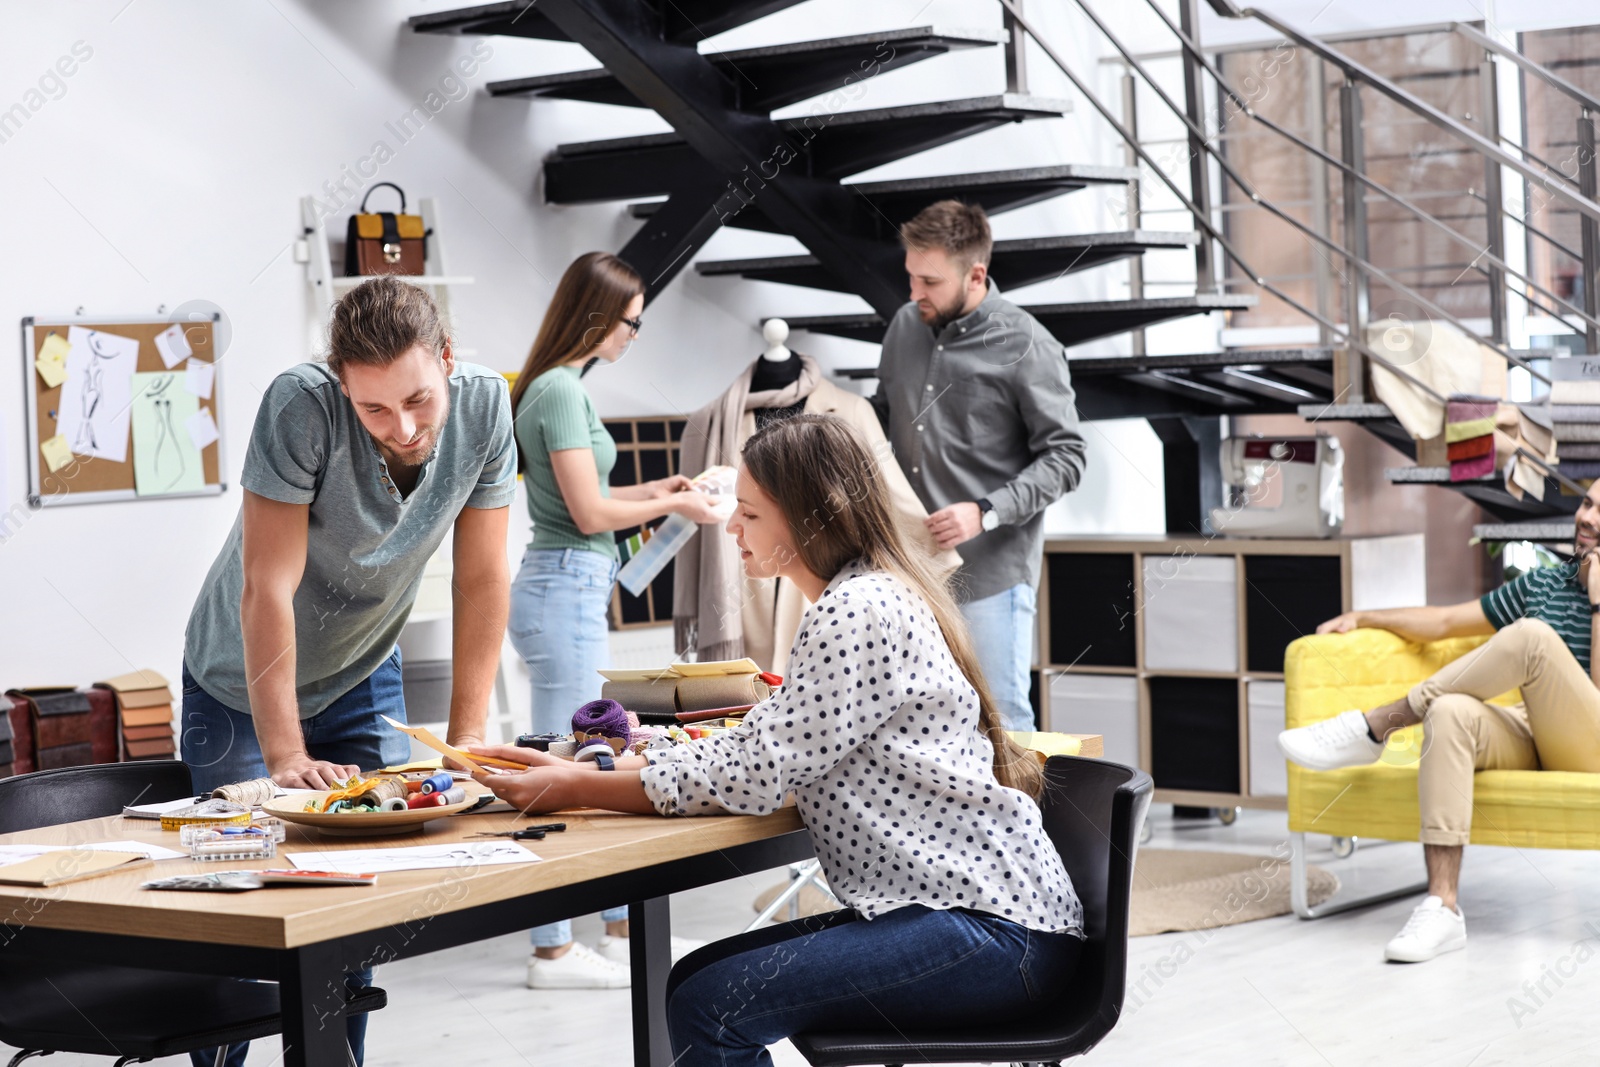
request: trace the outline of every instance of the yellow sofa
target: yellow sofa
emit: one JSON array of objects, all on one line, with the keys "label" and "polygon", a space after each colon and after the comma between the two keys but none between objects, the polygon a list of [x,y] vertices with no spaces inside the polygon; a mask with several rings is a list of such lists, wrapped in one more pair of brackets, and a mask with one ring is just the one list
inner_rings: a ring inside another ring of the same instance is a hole
[{"label": "yellow sofa", "polygon": [[[1304,833],[1410,841],[1418,841],[1420,820],[1416,787],[1417,760],[1422,750],[1421,725],[1394,734],[1379,763],[1331,772],[1315,772],[1288,765],[1288,814],[1293,856],[1296,912],[1306,919],[1414,891],[1410,886],[1372,897],[1309,908],[1304,906]],[[1485,637],[1460,638],[1418,645],[1383,630],[1363,629],[1340,635],[1310,635],[1290,643],[1285,657],[1285,724],[1292,728],[1320,721],[1352,708],[1366,709],[1401,698],[1411,686],[1481,643]],[[1475,774],[1472,843],[1521,847],[1579,849],[1600,848],[1600,774],[1490,770]],[[1514,690],[1492,701],[1511,704],[1521,698]]]}]

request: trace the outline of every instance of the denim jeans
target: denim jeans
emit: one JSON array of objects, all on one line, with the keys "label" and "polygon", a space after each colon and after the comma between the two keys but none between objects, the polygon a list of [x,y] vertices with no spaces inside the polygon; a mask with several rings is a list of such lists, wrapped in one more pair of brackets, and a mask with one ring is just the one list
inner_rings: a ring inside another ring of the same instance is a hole
[{"label": "denim jeans", "polygon": [[[583,549],[531,549],[527,550],[512,586],[508,630],[512,645],[525,662],[531,677],[532,730],[537,733],[571,733],[573,713],[583,704],[599,698],[603,681],[598,672],[610,664],[607,614],[618,567],[616,559]],[[571,921],[563,920],[532,929],[529,937],[534,947],[555,947],[572,942]],[[602,920],[615,923],[628,918],[626,907],[602,911]]]},{"label": "denim jeans", "polygon": [[667,986],[667,1020],[676,1067],[759,1067],[773,1063],[766,1047],[805,1030],[949,1028],[978,1023],[1001,1024],[1034,1016],[1045,1006],[1059,1007],[1077,968],[1081,942],[1070,934],[1043,934],[992,915],[964,910],[935,910],[912,904],[868,922],[847,911],[807,918],[729,937],[689,954],[672,969]]},{"label": "denim jeans", "polygon": [[1032,663],[1037,608],[1036,589],[1024,582],[992,596],[965,603],[961,607],[979,663],[1006,729],[1016,731],[1031,731],[1037,729],[1029,697],[1029,679]]},{"label": "denim jeans", "polygon": [[[301,722],[308,753],[315,759],[359,766],[364,772],[406,762],[410,757],[410,739],[380,721],[380,713],[405,723],[406,717],[401,680],[401,656],[399,649],[367,678],[319,714]],[[190,765],[195,789],[202,794],[221,785],[268,776],[252,717],[223,705],[200,687],[184,665],[182,673],[182,724],[180,740],[182,758]],[[364,1061],[365,1014],[346,1019],[347,1038],[358,1066]],[[230,1045],[227,1067],[243,1067],[249,1044]],[[371,984],[372,970],[368,968],[346,975],[346,984],[352,988]],[[214,1052],[191,1053],[193,1067],[212,1067]]]}]

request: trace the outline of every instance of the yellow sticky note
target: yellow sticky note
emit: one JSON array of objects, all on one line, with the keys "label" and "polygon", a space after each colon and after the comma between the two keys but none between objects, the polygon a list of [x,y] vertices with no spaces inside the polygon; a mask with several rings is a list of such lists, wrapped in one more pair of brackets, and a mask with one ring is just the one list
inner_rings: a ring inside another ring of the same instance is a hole
[{"label": "yellow sticky note", "polygon": [[48,361],[60,364],[64,366],[70,350],[70,345],[61,334],[50,333],[41,346],[38,359],[42,361]]},{"label": "yellow sticky note", "polygon": [[36,361],[36,367],[38,372],[48,388],[57,388],[66,380],[66,369],[63,363],[48,361],[42,358]]},{"label": "yellow sticky note", "polygon": [[58,434],[40,444],[40,448],[50,472],[54,473],[72,461],[73,454],[65,436]]}]

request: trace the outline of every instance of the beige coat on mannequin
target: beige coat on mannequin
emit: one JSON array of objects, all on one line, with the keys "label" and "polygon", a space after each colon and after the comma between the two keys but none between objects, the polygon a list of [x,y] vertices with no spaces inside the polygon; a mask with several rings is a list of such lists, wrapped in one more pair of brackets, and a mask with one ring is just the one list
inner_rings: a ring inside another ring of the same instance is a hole
[{"label": "beige coat on mannequin", "polygon": [[[804,413],[837,415],[857,430],[873,454],[881,459],[879,467],[904,534],[934,557],[947,574],[959,566],[960,558],[953,550],[940,553],[925,524],[927,513],[894,460],[873,408],[865,399],[824,380],[819,380],[805,400]],[[779,579],[754,580],[741,575],[742,594],[739,606],[744,654],[764,668],[780,675],[786,673],[788,656],[808,602],[792,583]],[[690,446],[697,423],[710,409],[697,413],[685,435],[685,474],[692,462],[700,468],[719,463],[738,465],[738,455],[711,455],[721,449],[703,445],[707,455]],[[700,537],[715,536],[718,548],[705,550],[726,552],[731,568],[739,567],[733,538],[707,527]],[[756,412],[743,411],[737,439],[741,444],[756,432]],[[715,610],[714,597],[701,590],[696,602],[699,612]],[[678,617],[679,649],[684,645],[685,617]],[[695,551],[692,543],[683,554]],[[698,440],[707,441],[703,432]]]}]

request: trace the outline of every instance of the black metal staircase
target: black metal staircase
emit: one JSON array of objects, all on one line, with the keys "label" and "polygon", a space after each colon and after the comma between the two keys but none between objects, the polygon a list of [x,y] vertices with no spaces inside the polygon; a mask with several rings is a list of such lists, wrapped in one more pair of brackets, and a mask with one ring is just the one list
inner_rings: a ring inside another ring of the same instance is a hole
[{"label": "black metal staircase", "polygon": [[[600,68],[496,81],[488,87],[492,96],[574,100],[656,110],[674,129],[669,133],[561,145],[545,160],[542,189],[554,205],[626,200],[644,226],[620,253],[646,275],[653,298],[721,225],[792,235],[808,248],[804,255],[698,263],[702,276],[733,276],[856,294],[872,306],[869,313],[789,318],[791,327],[876,342],[886,320],[907,298],[897,227],[932,201],[952,196],[978,202],[994,215],[1092,186],[1137,185],[1137,171],[1119,167],[1059,165],[846,185],[852,175],[1007,124],[1058,118],[1070,110],[1067,102],[1014,93],[873,109],[847,110],[865,80],[958,50],[992,48],[1008,41],[1008,33],[919,27],[723,52],[698,52],[695,42],[790,6],[797,0],[684,4],[677,0],[522,0],[415,16],[410,28],[423,33],[512,35],[579,42],[600,61]],[[991,272],[1004,290],[1140,256],[1148,250],[1191,248],[1196,234],[1132,229],[1121,232],[1043,236],[997,242]],[[1028,309],[1067,346],[1185,316],[1250,307],[1253,296],[1201,294],[1034,306]],[[1189,404],[1210,410],[1260,410],[1258,400],[1273,405],[1329,399],[1322,391],[1224,371],[1223,366],[1173,366],[1158,373],[1130,366],[1128,382],[1154,382],[1151,406],[1159,410]],[[772,110],[815,99],[807,115],[773,121]],[[1307,366],[1326,362],[1326,353],[1301,360]]]}]

